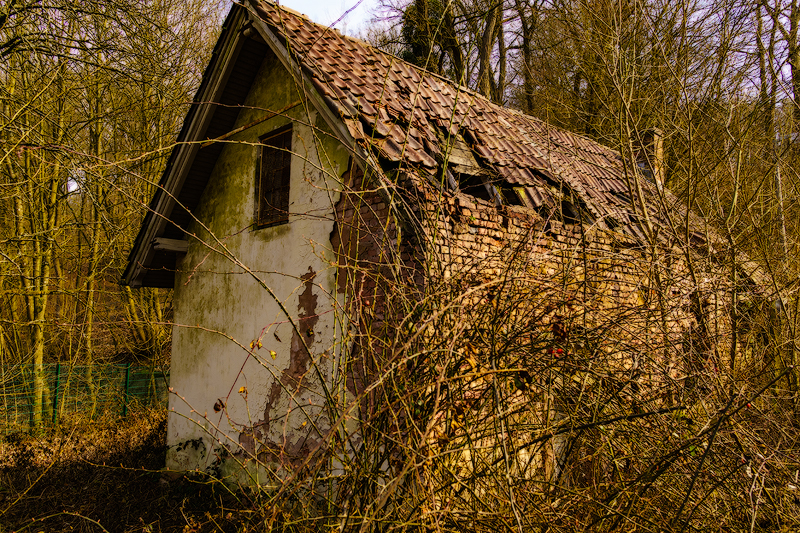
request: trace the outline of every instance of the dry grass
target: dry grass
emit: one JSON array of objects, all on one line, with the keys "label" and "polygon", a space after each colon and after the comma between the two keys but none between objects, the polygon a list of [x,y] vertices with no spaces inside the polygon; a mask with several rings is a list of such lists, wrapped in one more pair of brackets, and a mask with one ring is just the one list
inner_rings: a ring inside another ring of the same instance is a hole
[{"label": "dry grass", "polygon": [[146,411],[112,423],[93,424],[77,423],[54,434],[38,437],[21,434],[7,436],[0,441],[0,531],[59,532],[64,531],[159,532],[245,531],[249,520],[242,501],[224,493],[220,484],[208,483],[204,478],[170,477],[162,471],[165,456],[166,416],[165,411]]}]

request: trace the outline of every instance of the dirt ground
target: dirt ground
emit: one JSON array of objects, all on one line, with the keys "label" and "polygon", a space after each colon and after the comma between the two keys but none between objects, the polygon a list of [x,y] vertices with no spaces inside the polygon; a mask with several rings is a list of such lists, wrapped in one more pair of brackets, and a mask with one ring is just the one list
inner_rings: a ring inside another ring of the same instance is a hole
[{"label": "dirt ground", "polygon": [[41,436],[19,434],[0,437],[0,533],[13,532],[155,532],[256,531],[260,529],[245,495],[232,496],[221,484],[200,477],[192,479],[163,471],[165,453],[166,415],[163,411],[148,411],[108,423],[78,423],[65,430],[49,431]]}]

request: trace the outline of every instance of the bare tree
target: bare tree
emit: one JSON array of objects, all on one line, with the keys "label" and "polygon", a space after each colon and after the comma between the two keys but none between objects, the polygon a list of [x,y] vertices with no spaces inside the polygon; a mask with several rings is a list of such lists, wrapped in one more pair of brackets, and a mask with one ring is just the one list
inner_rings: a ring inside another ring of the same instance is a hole
[{"label": "bare tree", "polygon": [[[84,362],[123,357],[163,361],[168,352],[169,293],[152,291],[134,296],[116,285],[128,243],[132,240],[177,129],[210,48],[220,15],[219,6],[187,1],[155,0],[148,2],[98,2],[41,4],[13,2],[5,6],[0,28],[3,56],[2,122],[0,126],[0,184],[6,223],[2,231],[3,276],[2,331],[5,363],[33,363],[33,424],[40,427],[48,399],[42,368],[48,362]],[[183,25],[174,22],[180,12]]]}]

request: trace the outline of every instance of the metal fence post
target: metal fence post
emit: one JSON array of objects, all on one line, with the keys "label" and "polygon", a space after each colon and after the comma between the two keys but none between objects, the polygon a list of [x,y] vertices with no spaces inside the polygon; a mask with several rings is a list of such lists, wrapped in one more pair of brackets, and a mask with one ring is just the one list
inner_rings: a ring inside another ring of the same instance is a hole
[{"label": "metal fence post", "polygon": [[[31,390],[35,366],[26,362],[4,367],[0,364],[0,378],[5,372],[5,379],[0,379],[0,436],[16,430],[53,428],[61,423],[61,410],[68,416],[74,413],[87,411],[87,402],[92,402],[92,411],[104,417],[112,416],[115,411],[125,418],[130,410],[149,406],[163,408],[167,407],[169,392],[169,371],[163,367],[157,371],[153,363],[149,368],[129,363],[86,366],[74,366],[68,363],[45,366],[45,391],[43,395],[41,416],[44,428],[33,428],[35,398]],[[93,377],[87,378],[90,383],[96,381],[93,391],[79,378],[90,373]],[[121,410],[116,404],[119,392],[123,393]],[[120,366],[124,366],[124,377],[119,374]],[[49,417],[47,411],[51,407],[52,411]]]},{"label": "metal fence post", "polygon": [[53,408],[52,421],[53,425],[56,425],[58,420],[58,409],[59,397],[60,375],[60,370],[61,366],[58,362],[55,369],[55,378],[53,399],[53,403],[52,410]]},{"label": "metal fence post", "polygon": [[125,385],[123,403],[123,410],[122,415],[123,417],[127,416],[128,401],[129,397],[130,377],[130,370],[131,364],[127,362],[125,372]]}]

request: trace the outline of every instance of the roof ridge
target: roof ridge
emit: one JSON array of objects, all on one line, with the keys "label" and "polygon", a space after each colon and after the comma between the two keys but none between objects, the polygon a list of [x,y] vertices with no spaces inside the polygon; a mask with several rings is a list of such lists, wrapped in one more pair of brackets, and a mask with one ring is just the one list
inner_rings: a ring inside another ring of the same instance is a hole
[{"label": "roof ridge", "polygon": [[[422,73],[435,77],[455,88],[459,89],[468,94],[472,94],[485,100],[492,105],[497,106],[503,109],[512,109],[496,103],[492,101],[484,95],[466,85],[455,81],[443,75],[434,72],[414,64],[359,38],[345,34],[333,26],[327,26],[321,23],[316,22],[308,16],[288,7],[282,5],[273,0],[260,0],[258,1],[272,5],[278,9],[298,16],[316,26],[328,30],[333,30],[342,38],[358,43],[386,56],[393,58]],[[518,111],[514,110],[516,112],[540,121],[542,120]]]},{"label": "roof ridge", "polygon": [[278,9],[295,15],[320,28],[335,31],[340,37],[360,44],[383,55],[397,60],[418,71],[419,75],[426,74],[432,76],[440,80],[461,92],[483,99],[491,106],[534,121],[542,125],[546,125],[548,129],[560,131],[585,140],[591,143],[596,144],[614,152],[621,156],[619,151],[585,135],[555,125],[545,120],[525,112],[496,102],[468,86],[447,77],[414,64],[359,38],[342,33],[339,29],[331,25],[327,26],[313,20],[308,16],[293,9],[282,5],[273,0],[259,0],[272,5]]}]

